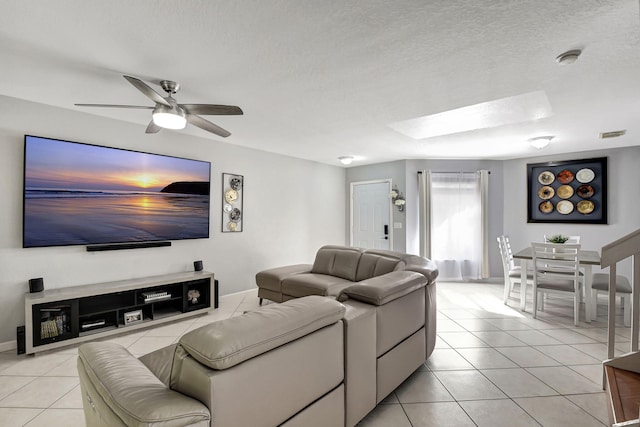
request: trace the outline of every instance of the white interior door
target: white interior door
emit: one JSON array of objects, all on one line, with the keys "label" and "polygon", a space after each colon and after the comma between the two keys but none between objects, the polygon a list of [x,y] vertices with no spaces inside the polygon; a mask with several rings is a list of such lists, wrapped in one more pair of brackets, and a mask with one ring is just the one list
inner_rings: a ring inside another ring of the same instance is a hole
[{"label": "white interior door", "polygon": [[388,179],[384,181],[351,183],[351,246],[372,249],[390,249],[392,239],[390,222],[391,206],[389,195],[391,188],[391,183]]}]

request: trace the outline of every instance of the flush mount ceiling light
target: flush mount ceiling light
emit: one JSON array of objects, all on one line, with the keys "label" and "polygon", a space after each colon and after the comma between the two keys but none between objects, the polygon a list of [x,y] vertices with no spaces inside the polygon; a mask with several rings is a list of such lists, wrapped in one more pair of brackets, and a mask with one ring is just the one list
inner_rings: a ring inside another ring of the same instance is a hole
[{"label": "flush mount ceiling light", "polygon": [[354,159],[352,156],[342,156],[337,158],[343,165],[348,165],[352,163]]},{"label": "flush mount ceiling light", "polygon": [[552,136],[539,136],[541,137],[537,137],[529,139],[528,141],[532,147],[539,149],[545,148],[550,142],[554,137]]},{"label": "flush mount ceiling light", "polygon": [[481,103],[425,116],[388,124],[392,129],[414,139],[421,139],[470,131],[491,128],[536,120],[548,117],[553,114],[550,104],[544,91],[537,91],[523,94]]},{"label": "flush mount ceiling light", "polygon": [[556,58],[556,61],[561,65],[568,65],[573,63],[576,62],[579,57],[581,53],[581,50],[571,50],[564,53],[563,53]]}]

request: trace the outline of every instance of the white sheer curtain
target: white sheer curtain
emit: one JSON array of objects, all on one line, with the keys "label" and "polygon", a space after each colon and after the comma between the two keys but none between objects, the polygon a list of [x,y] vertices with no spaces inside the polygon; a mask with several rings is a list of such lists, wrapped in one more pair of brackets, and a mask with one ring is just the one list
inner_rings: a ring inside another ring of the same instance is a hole
[{"label": "white sheer curtain", "polygon": [[440,280],[473,280],[488,277],[488,231],[487,205],[488,171],[481,171],[469,173],[444,173],[423,171],[419,179],[421,222],[421,252],[435,262],[438,267]]}]

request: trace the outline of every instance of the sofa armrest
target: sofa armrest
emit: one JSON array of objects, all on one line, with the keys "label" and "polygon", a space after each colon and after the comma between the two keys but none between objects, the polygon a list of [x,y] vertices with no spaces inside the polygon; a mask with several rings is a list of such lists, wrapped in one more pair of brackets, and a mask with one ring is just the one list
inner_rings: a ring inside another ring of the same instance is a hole
[{"label": "sofa armrest", "polygon": [[404,270],[417,272],[421,274],[427,278],[427,285],[434,283],[439,273],[435,262],[429,259],[417,256],[410,256],[405,259],[406,266],[405,264]]},{"label": "sofa armrest", "polygon": [[[78,350],[78,368],[81,385],[86,398],[82,401],[88,421],[113,419],[114,413],[126,426],[163,426],[208,425],[211,419],[209,410],[203,403],[168,388],[139,360],[120,345],[104,342],[95,342],[81,345]],[[97,425],[102,423],[97,421]]]},{"label": "sofa armrest", "polygon": [[350,298],[374,305],[380,306],[390,302],[425,286],[427,282],[427,278],[423,275],[416,272],[403,270],[392,272],[361,281],[342,290],[338,296],[337,300],[343,302]]}]

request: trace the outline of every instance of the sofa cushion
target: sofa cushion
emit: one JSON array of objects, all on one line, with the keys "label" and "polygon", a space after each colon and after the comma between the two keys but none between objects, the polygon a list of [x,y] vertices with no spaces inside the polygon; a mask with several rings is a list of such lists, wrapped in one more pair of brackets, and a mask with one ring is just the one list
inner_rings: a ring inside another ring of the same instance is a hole
[{"label": "sofa cushion", "polygon": [[339,277],[347,280],[356,281],[356,273],[359,261],[362,254],[362,249],[339,246],[323,246],[318,250],[311,272]]},{"label": "sofa cushion", "polygon": [[337,322],[343,317],[345,310],[343,305],[334,300],[318,296],[309,296],[274,305],[266,306],[258,310],[203,326],[182,336],[179,343],[192,357],[207,367],[214,369],[227,369],[249,359],[304,336],[314,331]]},{"label": "sofa cushion", "polygon": [[357,270],[356,279],[357,282],[394,271],[398,266],[401,261],[399,257],[387,255],[365,252],[361,257]]},{"label": "sofa cushion", "polygon": [[256,274],[256,282],[260,288],[262,288],[276,292],[281,292],[281,283],[283,279],[291,275],[303,273],[307,273],[311,271],[311,264],[295,264],[297,265],[292,265],[265,270],[261,271]]},{"label": "sofa cushion", "polygon": [[354,284],[352,281],[338,277],[322,274],[309,273],[307,274],[299,274],[285,278],[282,283],[282,294],[294,297],[302,297],[310,295],[331,296],[337,296],[342,289]]}]

